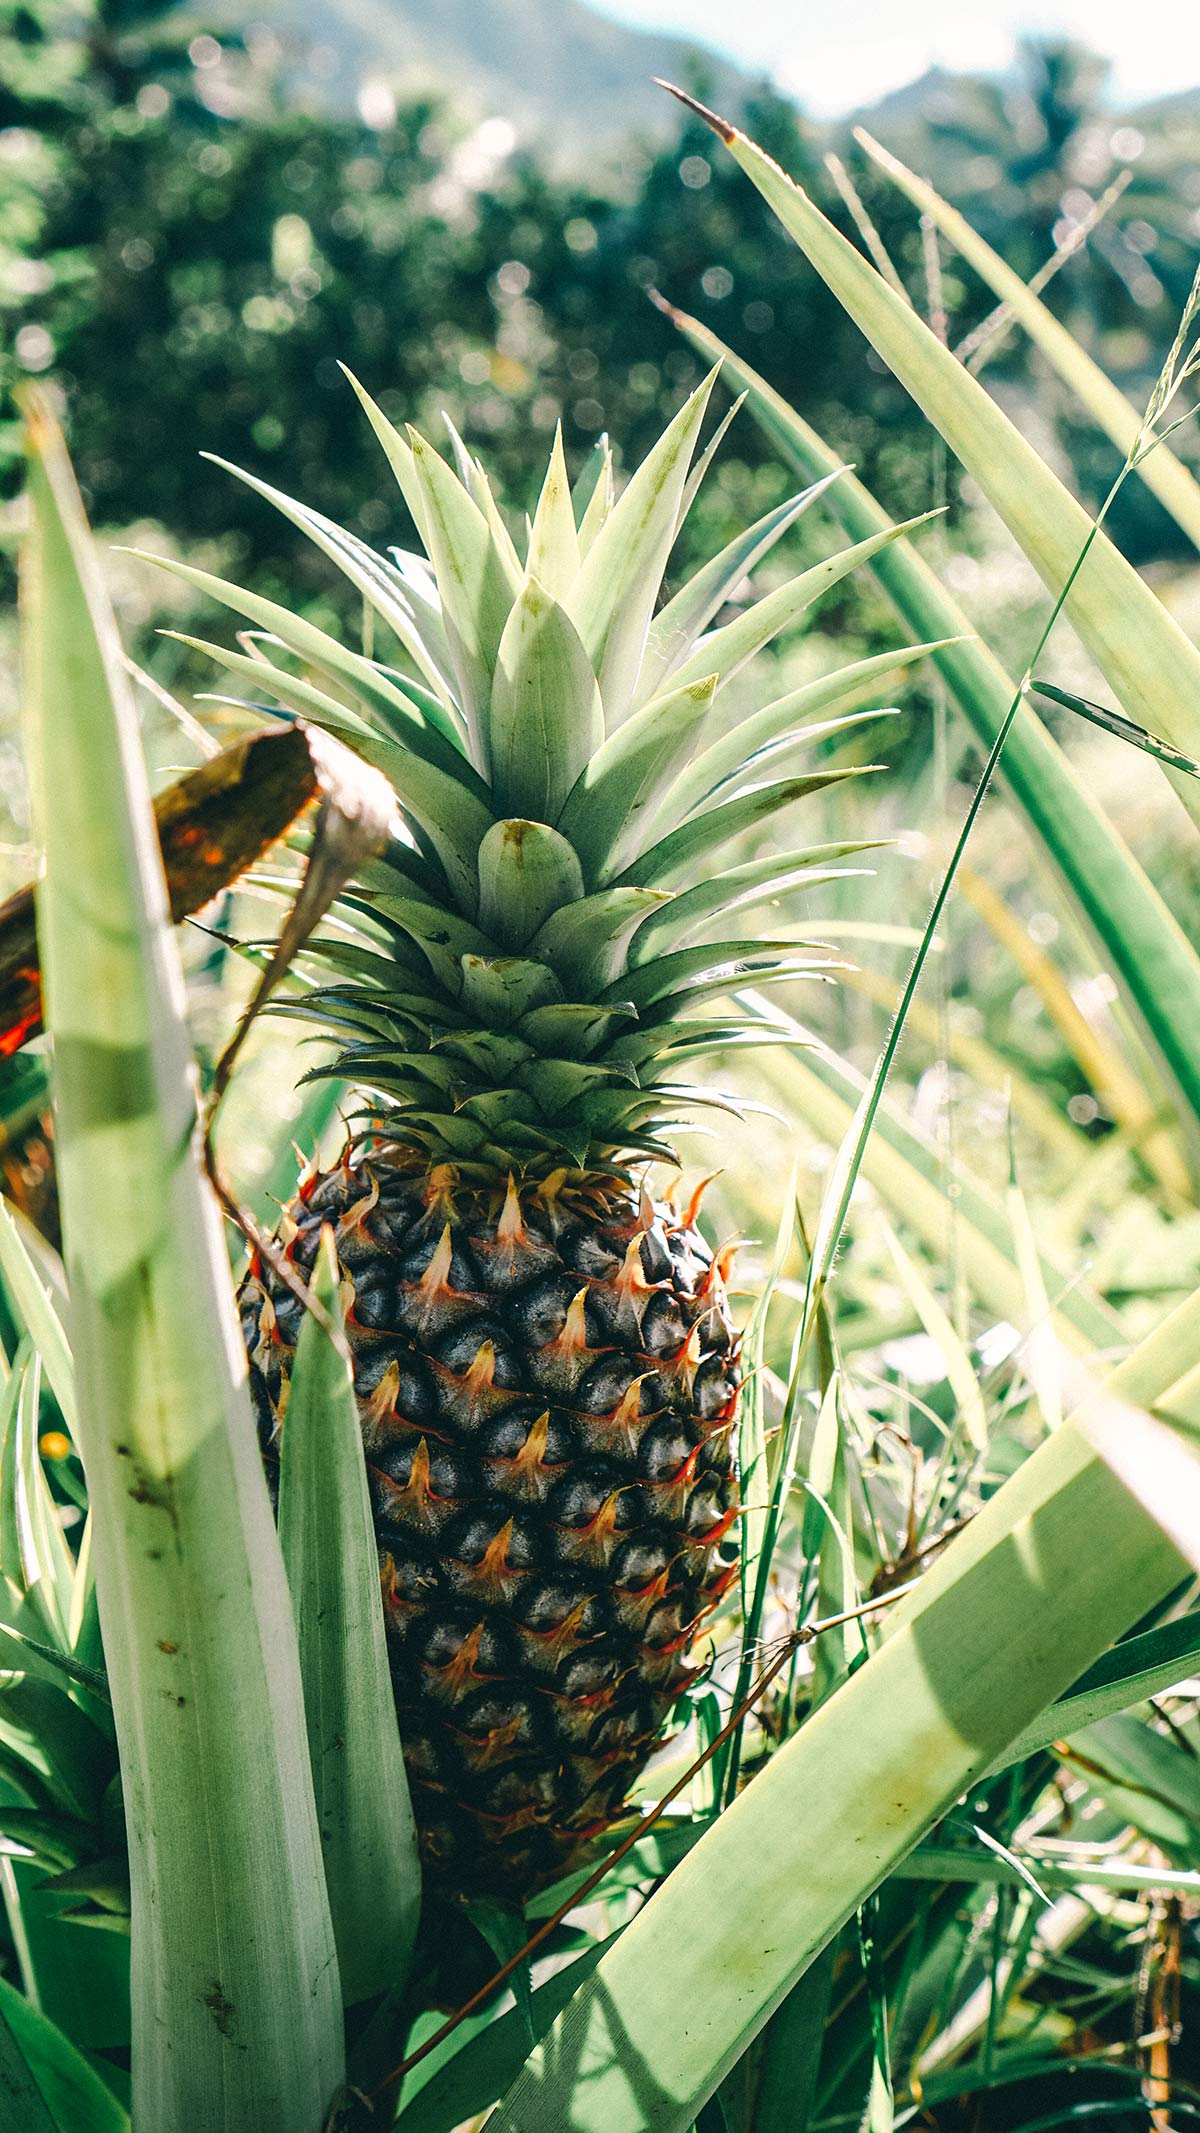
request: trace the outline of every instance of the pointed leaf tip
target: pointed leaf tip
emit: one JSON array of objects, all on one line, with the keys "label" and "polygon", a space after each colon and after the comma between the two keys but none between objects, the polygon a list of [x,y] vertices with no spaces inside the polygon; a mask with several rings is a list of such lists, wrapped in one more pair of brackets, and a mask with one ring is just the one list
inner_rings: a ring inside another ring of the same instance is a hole
[{"label": "pointed leaf tip", "polygon": [[23,417],[27,450],[33,457],[44,458],[58,442],[59,427],[55,414],[53,400],[46,386],[33,380],[25,380],[13,388],[12,396]]},{"label": "pointed leaf tip", "polygon": [[703,120],[727,143],[733,142],[737,130],[730,123],[683,89],[661,77],[654,77],[654,85],[664,89]]}]

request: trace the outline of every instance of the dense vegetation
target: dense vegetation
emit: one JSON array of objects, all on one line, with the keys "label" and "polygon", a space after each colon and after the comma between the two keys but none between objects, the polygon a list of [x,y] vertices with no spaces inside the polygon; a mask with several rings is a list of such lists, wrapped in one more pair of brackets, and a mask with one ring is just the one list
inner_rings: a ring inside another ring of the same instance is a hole
[{"label": "dense vegetation", "polygon": [[[280,78],[270,38],[216,40],[155,0],[74,10],[37,0],[8,10],[0,39],[0,199],[5,234],[0,279],[8,380],[51,368],[66,391],[85,499],[102,526],[156,518],[177,538],[221,540],[227,560],[282,581],[307,568],[300,545],[196,453],[220,453],[308,494],[370,539],[384,530],[385,497],[336,361],[346,351],[392,417],[434,423],[443,407],[501,471],[509,500],[527,505],[558,415],[573,459],[607,428],[631,465],[657,432],[662,399],[697,381],[698,365],[645,295],[655,285],[734,344],[842,450],[893,510],[928,494],[928,454],[915,413],[761,204],[717,155],[706,127],[689,119],[667,145],[604,158],[604,182],[591,183],[583,120],[573,169],[533,148],[502,154],[459,116],[452,98],[372,112],[376,125],[301,101]],[[1200,147],[1175,121],[1145,135],[1103,111],[1103,66],[1081,51],[1029,48],[1018,84],[932,80],[925,98],[898,111],[886,142],[932,179],[1028,279],[1125,164],[1134,181],[1049,296],[1111,371],[1141,391],[1189,283]],[[829,147],[854,163],[881,234],[915,287],[924,281],[921,241],[909,215],[840,133],[824,134],[766,90],[744,112],[751,135],[852,225],[821,164]],[[744,424],[726,456],[722,488],[731,521],[781,493],[768,456]],[[948,264],[941,293],[957,340],[985,317],[989,304]],[[1065,444],[1091,490],[1112,473],[1060,404]],[[1143,556],[1172,546],[1170,521],[1143,506],[1129,535]],[[1029,380],[1018,343],[997,354],[995,373],[1019,392]],[[20,480],[10,414],[0,464],[8,487]],[[1056,400],[1039,378],[1040,420]]]}]

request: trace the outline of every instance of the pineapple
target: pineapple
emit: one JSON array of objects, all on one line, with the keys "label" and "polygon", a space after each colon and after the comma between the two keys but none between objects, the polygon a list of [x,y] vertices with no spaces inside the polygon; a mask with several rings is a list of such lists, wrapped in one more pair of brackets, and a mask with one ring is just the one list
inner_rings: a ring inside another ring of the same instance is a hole
[{"label": "pineapple", "polygon": [[[825,484],[770,512],[659,606],[660,582],[702,468],[688,476],[713,378],[690,397],[617,500],[603,444],[572,498],[558,437],[522,555],[476,462],[455,437],[457,471],[414,430],[403,437],[357,386],[428,554],[380,556],[311,509],[256,483],[340,565],[400,648],[397,664],[351,650],[280,607],[184,565],[169,565],[265,632],[254,654],[204,647],[261,695],[346,739],[394,782],[401,825],[387,854],[364,869],[321,942],[319,980],[295,1007],[340,1040],[334,1071],[366,1093],[359,1128],[335,1169],[306,1176],[279,1232],[289,1259],[307,1274],[325,1224],[335,1232],[374,1509],[396,1704],[428,1872],[445,1891],[513,1898],[554,1877],[619,1811],[689,1677],[688,1651],[736,1575],[738,1338],[725,1298],[731,1248],[709,1249],[688,1206],[650,1198],[647,1171],[676,1161],[669,1133],[680,1112],[720,1099],[680,1077],[697,1055],[761,1036],[731,994],[821,967],[803,942],[743,939],[725,917],[823,878],[847,845],[774,852],[718,870],[722,847],[850,770],[831,767],[748,780],[747,767],[852,721],[803,722],[839,696],[835,683],[810,684],[728,728],[713,702],[733,673],[878,542],[836,556],[710,627],[749,572]],[[284,1419],[301,1306],[265,1262],[253,1263],[240,1298],[267,1458]]]}]

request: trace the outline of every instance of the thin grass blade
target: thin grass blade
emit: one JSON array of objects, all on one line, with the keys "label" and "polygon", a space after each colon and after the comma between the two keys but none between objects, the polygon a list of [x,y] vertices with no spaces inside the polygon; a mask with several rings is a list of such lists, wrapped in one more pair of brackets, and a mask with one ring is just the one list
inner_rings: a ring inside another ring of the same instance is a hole
[{"label": "thin grass blade", "polygon": [[[934,1294],[924,1274],[890,1226],[885,1224],[883,1232],[894,1262],[899,1280],[928,1337],[935,1342],[944,1363],[946,1379],[954,1393],[960,1422],[972,1447],[980,1454],[987,1449],[988,1429],[983,1396],[973,1362],[943,1305]],[[1018,1254],[1018,1271],[1025,1272]]]},{"label": "thin grass blade", "polygon": [[[884,1097],[863,1160],[862,1171],[902,1221],[916,1233],[935,1256],[944,1252],[946,1236],[945,1155]],[[861,1072],[819,1043],[802,1023],[794,1022],[797,1046],[764,1055],[761,1070],[784,1109],[807,1120],[812,1130],[835,1147],[843,1141],[866,1086]],[[997,1316],[1018,1324],[1025,1309],[1025,1293],[1005,1206],[982,1182],[962,1174],[956,1177],[955,1224],[964,1270],[974,1294]],[[1045,1283],[1063,1341],[1080,1356],[1119,1346],[1124,1336],[1120,1318],[1080,1279],[1078,1269],[1043,1247],[1041,1255]],[[779,1008],[749,992],[738,997],[772,1023],[781,1019]]]}]

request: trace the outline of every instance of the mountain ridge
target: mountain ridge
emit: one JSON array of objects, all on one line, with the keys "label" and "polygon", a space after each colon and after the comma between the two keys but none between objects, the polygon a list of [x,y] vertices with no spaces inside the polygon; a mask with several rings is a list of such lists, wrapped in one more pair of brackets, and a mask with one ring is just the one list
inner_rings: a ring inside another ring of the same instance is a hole
[{"label": "mountain ridge", "polygon": [[606,147],[630,135],[663,139],[676,124],[669,102],[654,85],[655,75],[696,83],[716,98],[739,104],[753,79],[697,41],[622,24],[575,0],[434,0],[423,8],[414,0],[325,0],[318,16],[304,0],[271,0],[257,20],[279,40],[284,74],[295,88],[336,108],[351,108],[367,83],[384,85],[401,101],[428,89],[451,92],[457,107],[476,120],[501,115],[513,123],[519,138],[578,149],[582,136]]}]

